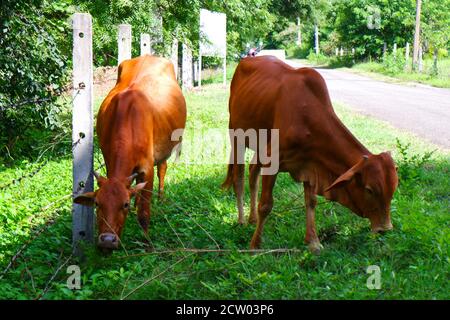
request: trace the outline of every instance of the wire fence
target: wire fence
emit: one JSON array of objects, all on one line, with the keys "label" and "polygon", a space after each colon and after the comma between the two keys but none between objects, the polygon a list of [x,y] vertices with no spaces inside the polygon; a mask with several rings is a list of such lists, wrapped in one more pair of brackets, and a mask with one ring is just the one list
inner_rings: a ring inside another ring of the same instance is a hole
[{"label": "wire fence", "polygon": [[[211,230],[199,223],[196,218],[177,202],[166,197],[166,204],[187,216],[189,221],[182,220],[187,224],[191,223],[210,240],[214,247],[210,248],[191,248],[183,241],[182,236],[176,229],[167,215],[164,215],[164,219],[180,245],[182,248],[164,248],[148,251],[144,253],[129,254],[124,245],[123,248],[126,255],[117,257],[119,259],[158,254],[183,254],[183,257],[169,267],[153,277],[146,280],[138,286],[134,288],[125,295],[124,291],[120,298],[125,299],[129,297],[137,291],[165,273],[173,269],[173,267],[195,254],[210,253],[225,254],[229,254],[237,252],[244,254],[265,254],[280,253],[278,254],[289,253],[304,252],[304,250],[299,249],[281,248],[256,250],[238,249],[225,249],[221,247],[219,243],[212,234]],[[32,244],[49,230],[58,220],[60,213],[61,204],[72,197],[72,192],[48,204],[35,213],[35,218],[53,208],[53,214],[47,219],[43,225],[33,231],[29,237],[18,249],[12,257],[0,275],[0,279],[3,279],[8,272],[17,265],[22,256]],[[72,260],[73,256],[72,254],[64,258],[64,261],[56,267],[41,293],[37,295],[36,299],[43,299],[51,288],[60,271]],[[40,162],[36,161],[37,167],[30,172],[0,187],[0,191],[4,189],[33,177],[41,171],[50,160]],[[99,152],[94,154],[94,158],[97,164],[95,171],[98,171],[104,168],[105,164],[102,160]],[[65,92],[72,90],[76,90],[70,101],[71,104],[80,92],[81,88],[74,88],[70,85]],[[55,144],[61,143],[66,138],[67,134],[62,134],[56,139]],[[46,153],[52,149],[49,145],[41,154],[37,160],[42,159]],[[116,78],[109,78],[96,82],[99,84],[114,80]],[[72,151],[78,146],[79,140],[73,142],[72,140]],[[31,102],[28,100],[15,105],[16,108]],[[76,193],[83,189],[80,185]],[[64,95],[62,91],[58,96]],[[153,193],[153,190],[146,190]]]}]

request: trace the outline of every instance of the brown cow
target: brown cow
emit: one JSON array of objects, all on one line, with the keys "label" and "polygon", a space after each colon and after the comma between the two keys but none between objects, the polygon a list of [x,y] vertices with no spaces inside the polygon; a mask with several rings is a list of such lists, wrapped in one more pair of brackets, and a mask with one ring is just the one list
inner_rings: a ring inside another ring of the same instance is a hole
[{"label": "brown cow", "polygon": [[[396,168],[390,154],[386,152],[376,155],[369,152],[352,134],[337,117],[333,109],[325,82],[319,73],[310,68],[293,68],[274,57],[264,57],[244,58],[238,65],[231,84],[231,94],[229,102],[230,121],[229,128],[246,130],[251,129],[279,129],[279,172],[288,172],[296,182],[303,182],[306,207],[306,234],[305,241],[313,252],[320,252],[321,246],[316,231],[314,218],[316,202],[316,195],[321,195],[332,201],[337,201],[360,216],[369,218],[373,232],[393,229],[390,218],[390,203],[398,183]],[[273,203],[272,193],[277,175],[262,176],[262,191],[258,207],[257,226],[251,242],[251,248],[259,248],[261,241],[261,236],[266,218],[271,211]],[[232,183],[237,197],[241,224],[243,217],[244,164],[236,164],[236,158],[233,158],[228,168],[228,172],[224,187],[230,187]],[[258,161],[250,166],[251,208],[249,222],[256,221],[256,204],[258,192],[258,181],[261,168],[267,166]],[[269,133],[266,152],[270,154],[271,149]],[[235,139],[232,144],[232,152],[238,147]],[[249,147],[248,140],[242,148]]]},{"label": "brown cow", "polygon": [[[173,132],[177,129],[184,129],[186,120],[186,106],[184,97],[176,79],[173,64],[167,59],[147,55],[122,62],[119,67],[117,83],[102,103],[97,118],[97,132],[107,171],[107,178],[96,175],[99,187],[97,191],[83,194],[73,199],[77,203],[87,205],[95,205],[99,232],[98,247],[117,250],[125,220],[129,210],[131,197],[135,196],[138,209],[138,220],[143,229],[147,233],[150,215],[150,204],[153,188],[154,166],[157,166],[159,182],[159,194],[162,194],[168,159],[178,142],[171,139]],[[130,187],[135,177],[138,183],[135,187]]]}]

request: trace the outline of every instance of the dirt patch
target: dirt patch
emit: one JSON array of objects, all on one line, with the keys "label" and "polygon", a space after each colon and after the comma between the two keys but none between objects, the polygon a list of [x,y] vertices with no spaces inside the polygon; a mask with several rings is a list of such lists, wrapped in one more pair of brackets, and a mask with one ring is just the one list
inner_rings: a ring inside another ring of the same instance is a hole
[{"label": "dirt patch", "polygon": [[118,67],[100,67],[95,69],[94,74],[94,93],[96,98],[102,98],[106,96],[109,92],[116,84],[117,78]]}]

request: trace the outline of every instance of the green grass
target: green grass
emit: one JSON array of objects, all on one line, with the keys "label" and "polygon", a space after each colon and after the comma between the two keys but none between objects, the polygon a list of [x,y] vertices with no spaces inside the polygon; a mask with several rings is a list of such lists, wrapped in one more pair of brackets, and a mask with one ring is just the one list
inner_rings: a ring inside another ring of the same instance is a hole
[{"label": "green grass", "polygon": [[[181,248],[216,248],[216,242],[221,248],[232,250],[225,253],[180,253],[152,254],[148,252],[134,212],[128,217],[123,237],[125,248],[105,257],[88,245],[86,262],[79,262],[72,257],[68,264],[80,264],[82,276],[82,289],[73,291],[66,288],[66,266],[50,281],[60,265],[64,263],[71,253],[71,199],[62,197],[71,193],[71,171],[70,144],[66,156],[53,159],[36,175],[0,192],[0,273],[21,245],[31,239],[35,231],[49,221],[55,221],[42,234],[32,241],[0,281],[0,299],[34,299],[48,286],[44,299],[119,299],[144,282],[150,281],[128,298],[138,299],[424,299],[449,299],[449,246],[450,168],[449,153],[438,149],[425,164],[420,161],[434,146],[411,135],[395,129],[383,122],[359,115],[342,105],[336,105],[337,113],[354,134],[373,152],[392,150],[402,175],[400,185],[392,204],[392,217],[395,230],[384,235],[371,235],[368,221],[358,217],[342,206],[328,202],[318,205],[316,217],[319,234],[325,248],[320,256],[310,255],[303,243],[305,228],[302,189],[286,174],[280,174],[274,193],[275,205],[266,225],[262,248],[298,248],[301,252],[253,254],[238,253],[238,249],[247,249],[254,229],[252,225],[238,226],[234,193],[222,191],[220,185],[226,173],[226,165],[187,165],[182,162],[169,164],[166,181],[166,202],[153,201],[149,234],[152,247],[160,250]],[[228,90],[214,84],[205,86],[202,91],[187,92],[188,118],[186,140],[193,136],[198,124],[208,128],[226,128],[228,120]],[[366,286],[368,265],[378,265],[382,269],[382,290],[369,290]],[[15,168],[0,167],[0,186],[31,168],[25,163]],[[412,143],[402,154],[396,146],[396,137],[403,146]],[[183,156],[187,156],[196,146],[187,144],[183,149]],[[245,209],[248,214],[249,193],[247,188]],[[63,199],[47,209],[42,208],[59,199]]]}]

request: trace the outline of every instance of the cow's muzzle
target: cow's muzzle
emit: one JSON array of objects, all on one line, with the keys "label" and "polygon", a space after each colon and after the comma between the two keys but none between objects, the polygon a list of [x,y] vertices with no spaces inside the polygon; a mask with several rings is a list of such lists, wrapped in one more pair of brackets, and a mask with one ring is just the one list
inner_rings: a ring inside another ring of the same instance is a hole
[{"label": "cow's muzzle", "polygon": [[393,226],[391,222],[389,220],[389,222],[384,224],[373,226],[372,225],[372,229],[371,227],[373,233],[383,233],[389,231],[393,229]]},{"label": "cow's muzzle", "polygon": [[118,249],[119,245],[119,239],[117,235],[110,233],[103,233],[99,235],[98,240],[98,247],[104,249]]}]

